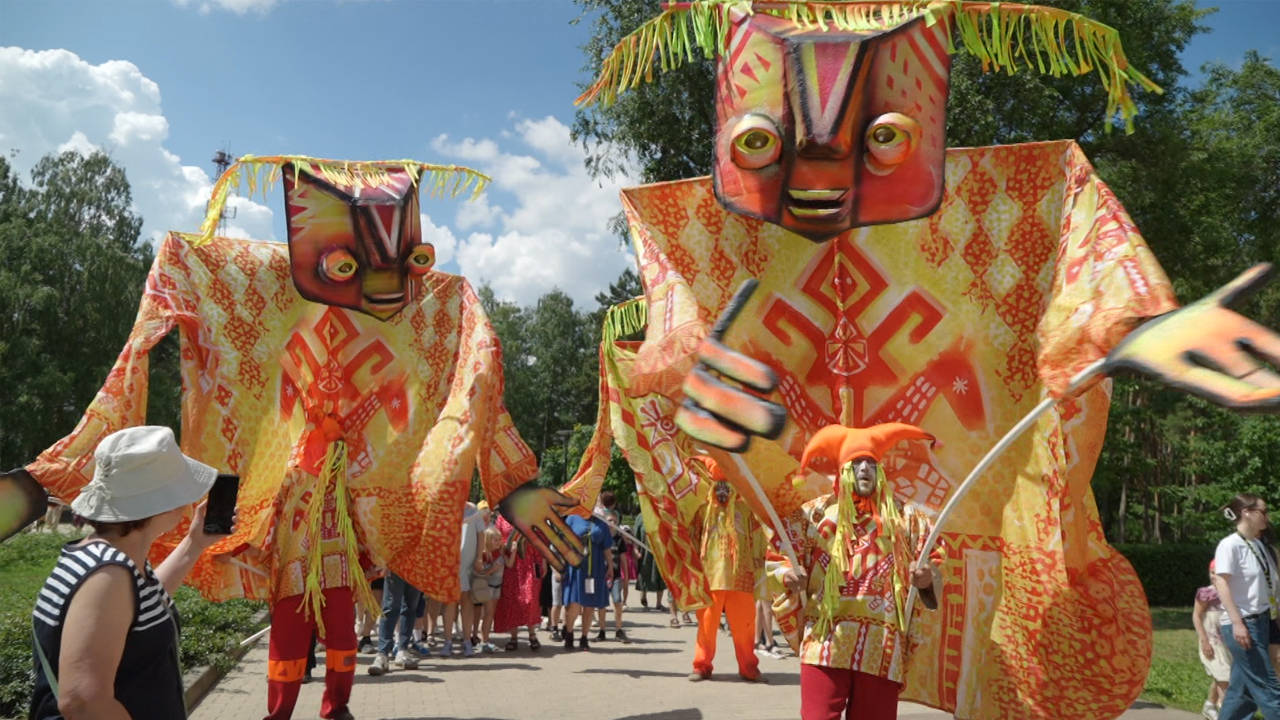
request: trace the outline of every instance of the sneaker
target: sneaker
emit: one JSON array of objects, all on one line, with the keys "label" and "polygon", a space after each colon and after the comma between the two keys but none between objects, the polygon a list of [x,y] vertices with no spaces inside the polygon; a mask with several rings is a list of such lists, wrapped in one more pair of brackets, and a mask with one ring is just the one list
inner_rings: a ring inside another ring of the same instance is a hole
[{"label": "sneaker", "polygon": [[1218,709],[1214,703],[1206,701],[1202,708],[1202,715],[1208,720],[1218,720]]},{"label": "sneaker", "polygon": [[589,641],[587,637],[580,637],[578,644],[579,649],[584,650],[590,650],[590,646]]},{"label": "sneaker", "polygon": [[413,642],[406,645],[406,650],[412,655],[420,659],[431,655],[431,650],[426,646],[420,642]]},{"label": "sneaker", "polygon": [[371,664],[368,668],[368,674],[374,676],[379,676],[388,672],[390,668],[389,658],[386,654],[378,653]]},{"label": "sneaker", "polygon": [[598,633],[595,639],[598,642],[602,642],[607,640],[606,631],[602,629]]},{"label": "sneaker", "polygon": [[552,631],[551,638],[553,642],[559,642],[563,640],[561,631],[559,627],[555,627]]},{"label": "sneaker", "polygon": [[468,640],[464,640],[462,644],[462,655],[465,657],[470,657],[474,656],[475,652],[475,647],[473,643]]},{"label": "sneaker", "polygon": [[623,630],[616,630],[616,639],[620,642],[624,644],[630,644],[632,641],[626,634]]},{"label": "sneaker", "polygon": [[369,636],[361,637],[357,652],[364,654],[372,654],[376,653],[376,649]]},{"label": "sneaker", "polygon": [[693,671],[686,678],[691,682],[699,682],[704,681],[710,679],[710,673],[705,674],[697,671]]},{"label": "sneaker", "polygon": [[479,649],[481,653],[486,654],[492,654],[496,652],[497,648],[494,644],[486,642],[479,644]]},{"label": "sneaker", "polygon": [[780,647],[775,643],[771,643],[768,648],[767,652],[768,656],[774,659],[782,659],[785,657]]},{"label": "sneaker", "polygon": [[418,667],[418,659],[405,650],[401,649],[396,655],[395,662],[397,666],[407,670],[416,670]]},{"label": "sneaker", "polygon": [[439,651],[439,655],[443,657],[450,657],[453,652],[453,643],[451,639],[443,642],[443,644]]}]

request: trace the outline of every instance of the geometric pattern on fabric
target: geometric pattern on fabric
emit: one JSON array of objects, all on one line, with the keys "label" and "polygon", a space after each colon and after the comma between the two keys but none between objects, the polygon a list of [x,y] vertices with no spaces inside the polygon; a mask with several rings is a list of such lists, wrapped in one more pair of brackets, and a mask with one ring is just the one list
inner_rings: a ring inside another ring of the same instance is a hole
[{"label": "geometric pattern on fabric", "polygon": [[[793,481],[804,446],[817,430],[832,422],[857,427],[895,421],[921,426],[942,441],[936,449],[904,444],[881,461],[897,498],[935,514],[977,461],[1045,395],[1060,396],[1074,375],[1102,357],[1142,320],[1177,308],[1171,285],[1125,211],[1073,141],[948,150],[943,201],[937,213],[921,220],[856,229],[817,245],[774,225],[729,213],[716,203],[709,177],[644,186],[622,191],[648,307],[648,335],[609,388],[621,406],[640,405],[650,414],[611,427],[672,427],[682,382],[711,326],[742,282],[754,277],[760,284],[723,341],[772,368],[780,382],[770,399],[787,407],[788,421],[777,441],[756,440],[741,457],[782,517],[831,488],[831,479],[811,474]],[[1114,718],[1141,692],[1150,662],[1151,628],[1145,621],[1145,597],[1133,569],[1105,541],[1089,482],[1105,435],[1111,382],[1102,381],[1047,413],[991,468],[946,522],[939,608],[912,622],[903,698],[955,713],[960,720],[999,718]],[[710,453],[749,503],[755,501],[733,458],[716,450]],[[660,465],[677,474],[692,442],[674,429],[664,439],[677,454]],[[657,554],[678,529],[651,533]],[[645,487],[667,487],[657,468]]]},{"label": "geometric pattern on fabric", "polygon": [[[133,331],[104,385],[73,432],[40,455],[27,469],[51,493],[69,503],[94,474],[93,452],[101,438],[118,429],[145,424],[149,350],[176,325],[180,332],[183,385],[181,446],[185,454],[241,478],[236,532],[215,544],[188,575],[188,581],[210,599],[247,598],[273,600],[305,592],[312,511],[322,507],[320,572],[321,588],[353,586],[340,514],[335,511],[333,484],[320,488],[319,476],[334,432],[347,442],[346,507],[362,560],[384,565],[434,597],[449,599],[459,594],[460,519],[476,468],[491,504],[537,474],[536,458],[518,435],[502,402],[503,382],[500,346],[477,296],[464,278],[433,271],[423,276],[418,296],[386,323],[360,313],[304,301],[292,285],[288,248],[285,244],[220,238],[198,248],[173,232],[162,243],[148,277]],[[167,555],[187,531],[185,521],[154,547],[153,562]],[[222,560],[229,554],[258,572]]]}]

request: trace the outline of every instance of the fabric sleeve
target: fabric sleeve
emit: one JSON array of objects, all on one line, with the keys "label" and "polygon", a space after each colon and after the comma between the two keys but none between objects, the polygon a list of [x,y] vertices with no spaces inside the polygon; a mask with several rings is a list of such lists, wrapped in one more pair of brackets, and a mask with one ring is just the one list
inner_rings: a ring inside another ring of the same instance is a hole
[{"label": "fabric sleeve", "polygon": [[1212,606],[1220,601],[1216,589],[1211,586],[1208,586],[1198,589],[1195,595],[1195,600],[1210,606]]},{"label": "fabric sleeve", "polygon": [[71,502],[92,478],[94,470],[93,452],[104,437],[121,429],[145,424],[149,377],[149,352],[178,323],[191,330],[193,338],[198,331],[199,320],[189,308],[195,308],[194,298],[185,274],[180,249],[173,244],[184,242],[171,234],[164,241],[147,277],[138,313],[128,339],[103,385],[72,432],[39,455],[26,469],[51,494],[66,503]]}]

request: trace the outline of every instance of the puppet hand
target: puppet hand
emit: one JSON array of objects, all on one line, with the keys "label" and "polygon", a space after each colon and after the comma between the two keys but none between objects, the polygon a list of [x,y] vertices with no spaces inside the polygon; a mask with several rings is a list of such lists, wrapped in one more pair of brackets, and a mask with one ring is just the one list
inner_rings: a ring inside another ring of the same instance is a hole
[{"label": "puppet hand", "polygon": [[808,584],[808,579],[806,571],[802,569],[789,568],[783,576],[782,580],[785,587],[790,591],[798,594],[804,592]]},{"label": "puppet hand", "polygon": [[576,501],[551,488],[542,488],[529,481],[514,490],[499,503],[499,512],[556,570],[562,571],[566,563],[575,566],[582,562],[586,548],[579,537],[570,530],[557,508],[571,509],[577,505]]},{"label": "puppet hand", "polygon": [[767,366],[722,344],[721,339],[750,297],[758,283],[754,280],[747,280],[731,300],[698,352],[698,361],[683,385],[685,400],[675,417],[677,426],[697,441],[732,452],[746,451],[753,434],[774,440],[781,433],[786,419],[786,411],[782,406],[764,399],[742,387],[761,393],[771,393],[776,385],[776,377]]},{"label": "puppet hand", "polygon": [[1108,355],[1107,368],[1124,368],[1137,371],[1230,409],[1274,412],[1280,409],[1280,376],[1266,366],[1280,364],[1280,335],[1228,309],[1232,302],[1262,286],[1271,273],[1271,265],[1262,264],[1253,267],[1223,287],[1196,303],[1153,319],[1135,329]]},{"label": "puppet hand", "polygon": [[6,473],[0,473],[0,543],[42,517],[46,510],[49,496],[45,490],[25,469],[20,468]]}]

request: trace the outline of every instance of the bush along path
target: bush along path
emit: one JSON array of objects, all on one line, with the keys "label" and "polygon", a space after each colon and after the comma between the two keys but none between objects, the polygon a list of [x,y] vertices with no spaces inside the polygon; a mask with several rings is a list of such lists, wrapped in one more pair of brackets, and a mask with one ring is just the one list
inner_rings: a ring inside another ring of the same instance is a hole
[{"label": "bush along path", "polygon": [[[31,613],[37,594],[55,563],[62,546],[82,536],[56,532],[21,533],[0,546],[0,718],[26,718],[34,680],[31,637]],[[183,671],[188,685],[205,674],[193,671],[213,668],[204,682],[208,684],[233,666],[241,654],[240,642],[265,625],[265,603],[238,600],[216,603],[205,600],[194,589],[183,586],[175,595],[182,628],[180,651]]]}]

